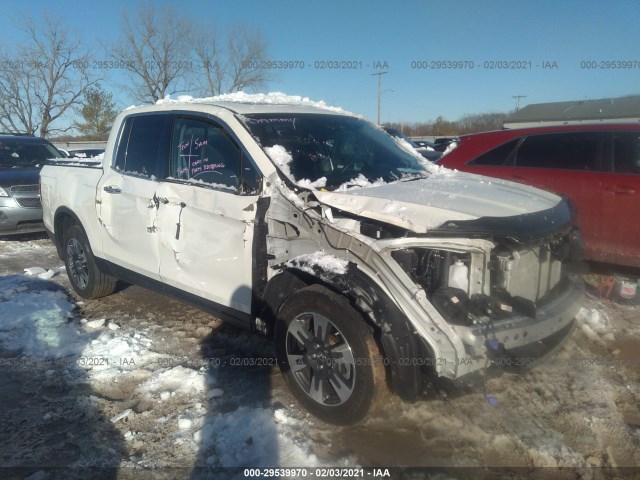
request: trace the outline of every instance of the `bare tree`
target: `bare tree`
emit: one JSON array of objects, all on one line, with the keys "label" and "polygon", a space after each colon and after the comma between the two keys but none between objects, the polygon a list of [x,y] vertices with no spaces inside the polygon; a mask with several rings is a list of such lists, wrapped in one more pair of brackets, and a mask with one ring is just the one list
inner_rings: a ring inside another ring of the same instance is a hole
[{"label": "bare tree", "polygon": [[178,88],[177,84],[184,79],[191,66],[190,23],[183,14],[179,14],[169,7],[156,7],[151,4],[140,5],[134,21],[125,13],[123,17],[123,38],[112,47],[111,56],[116,63],[129,72],[133,83],[131,89],[136,100],[155,102]]},{"label": "bare tree", "polygon": [[183,13],[178,13],[170,7],[159,7],[147,4],[140,6],[133,20],[124,13],[122,36],[110,49],[110,57],[129,73],[131,83],[129,88],[137,101],[155,102],[176,91],[191,91],[199,95],[213,95],[261,86],[271,78],[267,69],[262,68],[261,61],[267,58],[267,44],[260,32],[239,25],[231,28],[222,41],[215,28]]},{"label": "bare tree", "polygon": [[459,134],[473,133],[487,131],[502,129],[504,122],[508,115],[504,113],[497,112],[495,113],[467,114],[462,117],[457,121]]},{"label": "bare tree", "polygon": [[198,94],[206,96],[218,94],[221,90],[225,79],[225,69],[221,62],[222,49],[219,44],[217,31],[213,28],[209,28],[205,30],[201,28],[200,32],[192,35],[191,39],[195,57],[198,66],[196,70],[198,73],[192,81],[190,87],[198,91]]},{"label": "bare tree", "polygon": [[407,123],[401,123],[395,122],[384,125],[401,130],[409,136],[447,136],[467,134],[501,129],[508,114],[500,112],[490,112],[488,113],[467,114],[454,121],[449,121],[442,115],[438,116],[435,120],[427,122]]},{"label": "bare tree", "polygon": [[198,86],[201,94],[206,95],[214,95],[239,91],[245,89],[255,89],[262,86],[272,79],[268,69],[263,68],[267,57],[267,43],[259,30],[249,30],[246,26],[236,25],[229,30],[225,44],[225,48],[220,48],[220,42],[216,31],[212,29],[200,29],[205,33],[194,34],[192,41],[197,62],[202,70],[202,75],[197,76],[203,80]]},{"label": "bare tree", "polygon": [[433,134],[437,136],[450,135],[455,135],[457,128],[454,122],[449,121],[442,115],[437,117],[433,124]]},{"label": "bare tree", "polygon": [[34,134],[39,126],[39,120],[36,116],[37,112],[37,107],[34,103],[36,99],[34,92],[36,88],[36,76],[31,74],[31,69],[20,56],[9,57],[8,52],[3,52],[0,61],[0,125],[4,131],[15,133],[23,133]]},{"label": "bare tree", "polygon": [[39,133],[42,137],[69,130],[70,126],[63,128],[54,128],[52,124],[65,115],[69,109],[77,105],[84,94],[94,83],[89,74],[89,51],[82,46],[79,38],[71,36],[60,19],[44,16],[38,24],[31,18],[23,29],[27,40],[12,50],[13,56],[6,50],[0,53],[2,64],[0,68],[0,126],[13,132]]}]

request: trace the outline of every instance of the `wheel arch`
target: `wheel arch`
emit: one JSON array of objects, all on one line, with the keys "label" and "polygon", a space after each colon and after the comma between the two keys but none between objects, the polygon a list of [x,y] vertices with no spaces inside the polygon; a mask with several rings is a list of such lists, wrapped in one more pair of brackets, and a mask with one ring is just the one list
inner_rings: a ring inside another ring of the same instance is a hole
[{"label": "wheel arch", "polygon": [[54,217],[54,234],[55,244],[59,258],[64,259],[63,240],[66,229],[75,224],[80,226],[84,230],[82,223],[78,217],[73,211],[66,207],[59,207],[56,211]]},{"label": "wheel arch", "polygon": [[278,311],[286,299],[293,293],[307,286],[317,284],[346,297],[354,308],[359,311],[374,330],[383,354],[388,365],[391,389],[405,400],[416,400],[421,388],[421,373],[417,362],[403,359],[413,359],[421,355],[431,355],[428,347],[418,340],[409,321],[399,308],[377,284],[354,264],[350,263],[345,274],[337,274],[314,267],[315,275],[296,267],[287,267],[270,279],[265,288],[261,301],[260,318],[268,326],[268,335],[272,336]]}]

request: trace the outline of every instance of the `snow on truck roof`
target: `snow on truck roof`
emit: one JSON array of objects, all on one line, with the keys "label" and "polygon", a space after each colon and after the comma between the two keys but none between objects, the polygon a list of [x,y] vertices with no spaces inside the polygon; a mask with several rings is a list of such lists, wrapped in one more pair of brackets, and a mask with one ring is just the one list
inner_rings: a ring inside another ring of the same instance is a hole
[{"label": "snow on truck roof", "polygon": [[[314,101],[306,97],[292,96],[277,92],[250,94],[243,92],[237,92],[202,98],[196,98],[186,95],[180,95],[173,99],[169,94],[163,99],[157,101],[155,106],[162,106],[174,108],[180,105],[188,106],[199,105],[204,105],[223,108],[242,115],[246,114],[275,113],[329,113],[349,115],[356,115],[339,107],[329,106],[323,101]],[[154,106],[146,106],[145,110],[155,110]],[[138,108],[138,106],[132,106],[127,109]]]}]

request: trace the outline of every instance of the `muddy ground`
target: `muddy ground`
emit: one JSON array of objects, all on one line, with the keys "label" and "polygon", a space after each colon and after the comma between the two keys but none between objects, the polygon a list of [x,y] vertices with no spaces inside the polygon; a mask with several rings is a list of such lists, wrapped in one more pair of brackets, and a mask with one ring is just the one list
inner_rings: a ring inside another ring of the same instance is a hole
[{"label": "muddy ground", "polygon": [[[608,301],[587,295],[575,332],[564,348],[552,360],[522,375],[494,369],[484,378],[477,376],[462,384],[435,379],[420,401],[408,404],[392,396],[383,411],[362,426],[338,428],[316,420],[298,406],[282,382],[274,361],[270,342],[222,324],[217,318],[180,302],[135,286],[123,286],[112,296],[87,302],[74,295],[52,244],[44,236],[34,235],[13,239],[0,239],[0,278],[12,279],[34,265],[58,273],[44,282],[70,299],[69,326],[80,331],[85,350],[67,363],[14,362],[21,354],[5,345],[0,353],[0,461],[2,478],[205,478],[212,473],[199,467],[216,467],[216,478],[243,474],[223,468],[253,466],[430,467],[433,478],[526,478],[534,474],[541,478],[634,478],[640,462],[640,306]],[[78,364],[109,357],[110,366]],[[261,365],[243,363],[242,358],[261,358]],[[588,280],[595,284],[600,277],[591,275]],[[0,300],[0,323],[4,306]],[[531,467],[553,467],[534,471]]]}]

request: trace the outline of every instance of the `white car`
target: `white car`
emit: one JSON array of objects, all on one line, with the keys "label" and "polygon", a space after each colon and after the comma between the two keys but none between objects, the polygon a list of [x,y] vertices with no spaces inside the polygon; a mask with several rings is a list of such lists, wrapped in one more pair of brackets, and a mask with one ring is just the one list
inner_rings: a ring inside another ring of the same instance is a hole
[{"label": "white car", "polygon": [[580,259],[581,245],[570,205],[561,197],[523,185],[451,171],[434,166],[366,120],[304,100],[241,95],[236,103],[216,99],[176,102],[125,110],[116,120],[101,164],[46,165],[40,175],[45,224],[65,263],[72,286],[81,297],[96,298],[112,293],[117,278],[136,283],[193,303],[233,323],[274,338],[279,365],[292,392],[306,408],[321,419],[339,424],[358,423],[379,405],[387,386],[404,399],[416,399],[423,388],[423,373],[430,372],[453,379],[487,367],[494,359],[516,358],[529,365],[569,336],[583,295],[582,283],[570,273],[572,265]]}]

